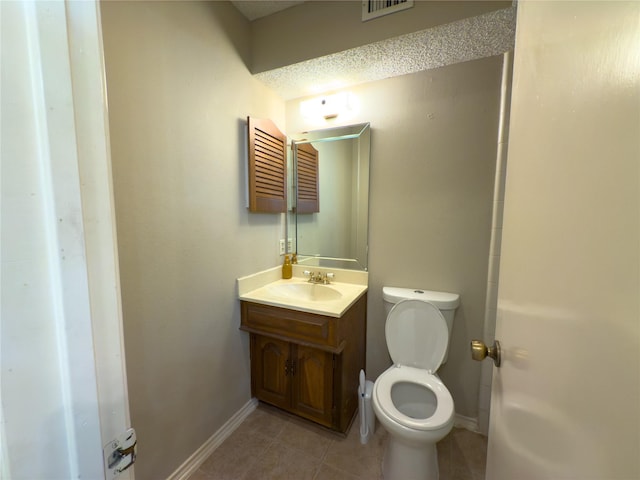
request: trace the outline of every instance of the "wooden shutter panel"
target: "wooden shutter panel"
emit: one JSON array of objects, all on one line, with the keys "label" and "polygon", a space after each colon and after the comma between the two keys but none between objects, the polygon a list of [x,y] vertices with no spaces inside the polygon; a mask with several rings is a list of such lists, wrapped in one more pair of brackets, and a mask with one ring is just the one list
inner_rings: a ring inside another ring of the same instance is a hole
[{"label": "wooden shutter panel", "polygon": [[257,119],[248,117],[249,165],[249,211],[254,212],[279,213],[287,211],[287,186],[286,163],[286,137],[275,125],[270,119]]},{"label": "wooden shutter panel", "polygon": [[319,212],[319,182],[318,178],[319,174],[319,152],[310,144],[298,144],[296,150],[297,189],[297,196],[296,213],[314,213]]}]

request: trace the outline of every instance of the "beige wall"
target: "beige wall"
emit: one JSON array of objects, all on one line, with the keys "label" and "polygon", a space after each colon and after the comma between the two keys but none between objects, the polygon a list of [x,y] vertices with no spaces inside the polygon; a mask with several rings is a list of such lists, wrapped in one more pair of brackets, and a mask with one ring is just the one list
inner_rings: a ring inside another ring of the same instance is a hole
[{"label": "beige wall", "polygon": [[343,1],[330,1],[322,0],[307,2],[252,22],[252,72],[258,73],[375,42],[449,23],[513,6],[511,0],[503,1],[465,1],[455,0],[433,1],[416,0],[413,8],[362,23],[361,0]]},{"label": "beige wall", "polygon": [[243,122],[247,115],[271,118],[284,129],[284,103],[251,77],[242,59],[249,58],[249,24],[231,5],[222,2],[103,2],[102,13],[109,101],[110,127],[128,377],[132,422],[138,433],[139,452],[135,476],[141,480],[166,478],[250,399],[248,337],[239,331],[239,304],[236,298],[235,278],[278,264],[277,243],[284,227],[281,215],[248,214],[244,207],[243,144]]},{"label": "beige wall", "polygon": [[[372,129],[369,246],[369,286],[367,356],[367,376],[373,379],[390,365],[384,334],[385,317],[381,291],[383,286],[415,287],[460,293],[462,303],[456,314],[448,363],[439,372],[453,395],[457,413],[471,417],[477,417],[480,364],[471,360],[468,349],[469,339],[482,337],[486,295],[498,129],[502,55],[396,78],[371,83],[350,89],[360,100],[361,110],[349,123],[369,121]],[[302,131],[306,128],[299,114],[298,101],[287,102],[287,126],[290,131]]]}]

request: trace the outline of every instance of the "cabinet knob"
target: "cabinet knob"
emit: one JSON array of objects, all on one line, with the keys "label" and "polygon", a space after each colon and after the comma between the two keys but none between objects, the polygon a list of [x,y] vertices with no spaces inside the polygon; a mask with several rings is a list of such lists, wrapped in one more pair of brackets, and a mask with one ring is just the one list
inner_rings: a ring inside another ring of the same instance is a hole
[{"label": "cabinet knob", "polygon": [[286,361],[285,362],[285,376],[286,376],[290,375],[294,377],[296,368],[295,367],[295,362],[293,361],[288,360]]}]

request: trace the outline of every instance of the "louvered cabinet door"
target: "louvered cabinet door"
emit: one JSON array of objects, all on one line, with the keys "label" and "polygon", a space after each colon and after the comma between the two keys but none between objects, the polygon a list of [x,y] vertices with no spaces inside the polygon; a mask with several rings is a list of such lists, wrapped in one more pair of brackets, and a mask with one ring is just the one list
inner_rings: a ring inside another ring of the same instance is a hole
[{"label": "louvered cabinet door", "polygon": [[296,160],[297,184],[296,213],[314,213],[319,212],[319,152],[310,144],[295,144]]},{"label": "louvered cabinet door", "polygon": [[248,117],[247,122],[248,126],[249,174],[249,208],[250,212],[279,213],[287,212],[287,186],[286,163],[286,137],[275,125],[271,120]]}]

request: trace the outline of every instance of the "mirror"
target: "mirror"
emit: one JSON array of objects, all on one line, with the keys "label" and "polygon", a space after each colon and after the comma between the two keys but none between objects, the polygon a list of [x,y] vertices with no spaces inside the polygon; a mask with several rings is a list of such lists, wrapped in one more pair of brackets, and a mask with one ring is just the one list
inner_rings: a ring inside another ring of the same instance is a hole
[{"label": "mirror", "polygon": [[[289,225],[290,231],[296,233],[294,250],[298,255],[298,262],[305,265],[362,270],[368,269],[368,222],[370,135],[370,125],[366,123],[307,132],[292,136],[292,189]],[[302,205],[299,189],[304,187],[304,162],[299,160],[310,144],[317,152],[317,192],[318,206],[309,213],[302,213],[306,208],[297,209],[298,202]]]}]

